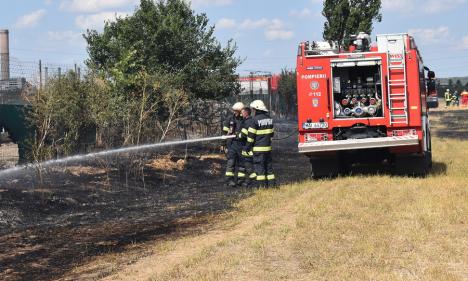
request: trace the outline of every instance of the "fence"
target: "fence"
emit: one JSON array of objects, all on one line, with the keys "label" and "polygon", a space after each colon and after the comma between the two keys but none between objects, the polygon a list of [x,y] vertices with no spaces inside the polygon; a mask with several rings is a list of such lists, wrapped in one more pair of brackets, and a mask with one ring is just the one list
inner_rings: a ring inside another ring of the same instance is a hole
[{"label": "fence", "polygon": [[296,117],[297,109],[297,102],[292,99],[287,97],[276,91],[275,92],[264,94],[260,94],[240,95],[229,97],[227,100],[228,103],[232,104],[238,101],[243,102],[247,107],[253,100],[262,100],[269,109],[272,116],[279,119],[293,119]]},{"label": "fence", "polygon": [[12,57],[10,60],[10,81],[14,82],[15,81],[21,80],[25,81],[25,83],[34,87],[39,88],[45,85],[50,77],[54,77],[68,72],[73,71],[79,75],[85,71],[85,66],[78,64],[62,64],[42,62],[41,60],[36,62],[30,61],[22,61],[16,58]]}]

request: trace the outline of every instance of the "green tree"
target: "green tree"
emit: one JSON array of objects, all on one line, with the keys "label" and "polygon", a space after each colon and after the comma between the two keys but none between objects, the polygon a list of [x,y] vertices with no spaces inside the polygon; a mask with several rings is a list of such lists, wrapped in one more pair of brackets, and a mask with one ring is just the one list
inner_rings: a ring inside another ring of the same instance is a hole
[{"label": "green tree", "polygon": [[297,105],[297,85],[296,72],[289,70],[285,68],[281,72],[278,84],[278,94],[284,99],[286,115],[293,115],[296,113]]},{"label": "green tree", "polygon": [[454,84],[452,79],[449,79],[448,82],[448,87],[446,88],[450,89],[451,92],[455,91],[454,90]]},{"label": "green tree", "polygon": [[[125,74],[129,76],[134,75],[143,70],[150,75],[172,75],[183,90],[187,92],[193,98],[201,98],[220,99],[229,95],[238,93],[240,89],[235,72],[241,61],[235,57],[236,45],[230,40],[224,48],[214,37],[214,27],[208,25],[209,21],[205,14],[195,14],[188,3],[183,0],[142,0],[133,15],[127,17],[119,18],[114,22],[107,22],[102,33],[92,30],[88,30],[85,38],[88,44],[89,59],[87,63],[89,67],[100,72],[106,77],[113,77],[113,70],[124,60],[126,65]],[[131,83],[120,85],[124,91],[133,90],[135,85]]]},{"label": "green tree", "polygon": [[324,24],[323,38],[330,42],[334,42],[340,46],[345,46],[350,35],[360,32],[371,34],[373,27],[373,22],[376,21],[380,22],[382,20],[382,16],[380,12],[381,6],[381,0],[325,0],[322,13],[326,20]]},{"label": "green tree", "polygon": [[460,80],[458,78],[457,81],[456,81],[454,86],[454,90],[459,92],[459,94],[462,90],[463,92],[463,86]]},{"label": "green tree", "polygon": [[80,144],[91,143],[88,137],[94,130],[93,122],[90,116],[88,104],[88,94],[94,87],[92,81],[87,79],[80,81],[72,71],[61,77],[51,78],[45,88],[38,93],[31,101],[32,109],[29,114],[30,123],[36,129],[36,133],[32,143],[32,158],[36,161],[41,161],[59,155],[68,155],[77,152],[81,149]]}]

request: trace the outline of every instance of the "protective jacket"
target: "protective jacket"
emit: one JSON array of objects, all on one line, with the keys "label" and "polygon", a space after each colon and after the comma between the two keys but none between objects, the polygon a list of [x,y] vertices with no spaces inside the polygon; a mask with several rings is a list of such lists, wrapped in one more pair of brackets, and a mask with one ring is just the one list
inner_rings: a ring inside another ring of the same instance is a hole
[{"label": "protective jacket", "polygon": [[236,136],[235,140],[239,140],[239,138],[242,128],[243,119],[241,116],[237,117],[233,115],[228,118],[223,127],[223,132],[227,135],[234,135]]},{"label": "protective jacket", "polygon": [[274,134],[273,119],[265,112],[259,112],[253,117],[253,121],[250,125],[248,129],[248,135],[247,140],[249,147],[254,152],[272,152],[272,147],[271,145]]},{"label": "protective jacket", "polygon": [[[226,135],[235,135],[235,138],[227,140],[227,145],[228,151],[227,156],[226,173],[225,175],[230,183],[231,184],[235,185],[241,182],[245,177],[245,170],[243,158],[241,154],[242,150],[242,143],[240,137],[242,128],[242,124],[243,118],[239,116],[232,115],[226,122],[223,127],[223,131],[224,131]],[[237,179],[238,183],[235,182]]]},{"label": "protective jacket", "polygon": [[247,140],[249,136],[249,131],[248,133],[249,128],[254,127],[253,122],[254,124],[254,119],[250,116],[243,120],[242,127],[240,135],[241,143],[242,141],[243,150],[243,154],[248,153],[252,154],[251,153],[252,148],[249,144]]},{"label": "protective jacket", "polygon": [[451,96],[450,92],[446,91],[445,94],[445,100],[447,101],[451,101]]}]

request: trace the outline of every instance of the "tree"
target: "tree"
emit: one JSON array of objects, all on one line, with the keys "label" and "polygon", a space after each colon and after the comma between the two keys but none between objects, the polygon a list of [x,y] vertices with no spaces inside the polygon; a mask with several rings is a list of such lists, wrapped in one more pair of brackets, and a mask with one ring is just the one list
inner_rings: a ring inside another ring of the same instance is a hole
[{"label": "tree", "polygon": [[88,101],[88,94],[94,86],[91,80],[86,79],[83,81],[78,80],[75,73],[70,72],[63,76],[51,78],[45,88],[36,94],[31,101],[32,109],[29,114],[30,123],[36,129],[35,137],[31,140],[32,144],[32,158],[37,162],[56,156],[67,155],[78,152],[81,148],[79,144],[87,143],[90,132],[93,132],[94,126],[90,116]]},{"label": "tree", "polygon": [[285,68],[281,72],[278,84],[278,90],[279,96],[283,97],[286,105],[286,109],[285,110],[287,115],[294,115],[296,111],[297,105],[297,87],[296,72],[289,70]]},{"label": "tree", "polygon": [[[92,30],[88,30],[85,38],[88,44],[89,59],[87,63],[89,67],[102,73],[106,77],[112,76],[111,71],[120,63],[126,60],[126,75],[138,74],[143,68],[149,75],[170,75],[177,76],[177,80],[182,82],[182,90],[190,94],[192,98],[204,98],[219,99],[240,91],[240,86],[237,82],[236,69],[241,62],[235,55],[236,45],[231,41],[223,48],[213,35],[214,27],[208,25],[209,21],[205,14],[195,14],[186,1],[182,0],[141,0],[140,4],[133,15],[127,17],[119,18],[114,22],[107,22],[102,33]],[[124,90],[132,90],[132,83],[122,86]]]},{"label": "tree", "polygon": [[452,79],[449,79],[448,82],[448,87],[446,88],[450,89],[451,92],[455,91],[454,90],[454,84]]},{"label": "tree", "polygon": [[463,92],[463,86],[460,80],[458,79],[457,78],[454,88],[454,90],[459,92],[459,94],[462,90]]},{"label": "tree", "polygon": [[373,29],[373,22],[376,21],[380,22],[382,19],[382,15],[380,14],[381,4],[381,0],[325,0],[322,13],[326,20],[324,24],[323,38],[330,42],[334,42],[339,46],[346,46],[347,40],[352,34],[356,34],[359,32],[371,33]]}]

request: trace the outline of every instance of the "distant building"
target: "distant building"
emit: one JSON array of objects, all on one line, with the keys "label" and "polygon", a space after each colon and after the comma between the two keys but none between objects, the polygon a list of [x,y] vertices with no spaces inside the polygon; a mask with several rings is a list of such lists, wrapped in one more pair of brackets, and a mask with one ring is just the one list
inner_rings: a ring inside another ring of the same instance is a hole
[{"label": "distant building", "polygon": [[26,79],[24,78],[15,78],[11,79],[5,80],[0,80],[0,92],[7,91],[20,91],[25,87],[26,83]]},{"label": "distant building", "polygon": [[276,92],[278,88],[278,84],[280,76],[278,75],[252,75],[248,76],[245,76],[238,78],[241,85],[241,91],[240,95],[265,95]]}]

